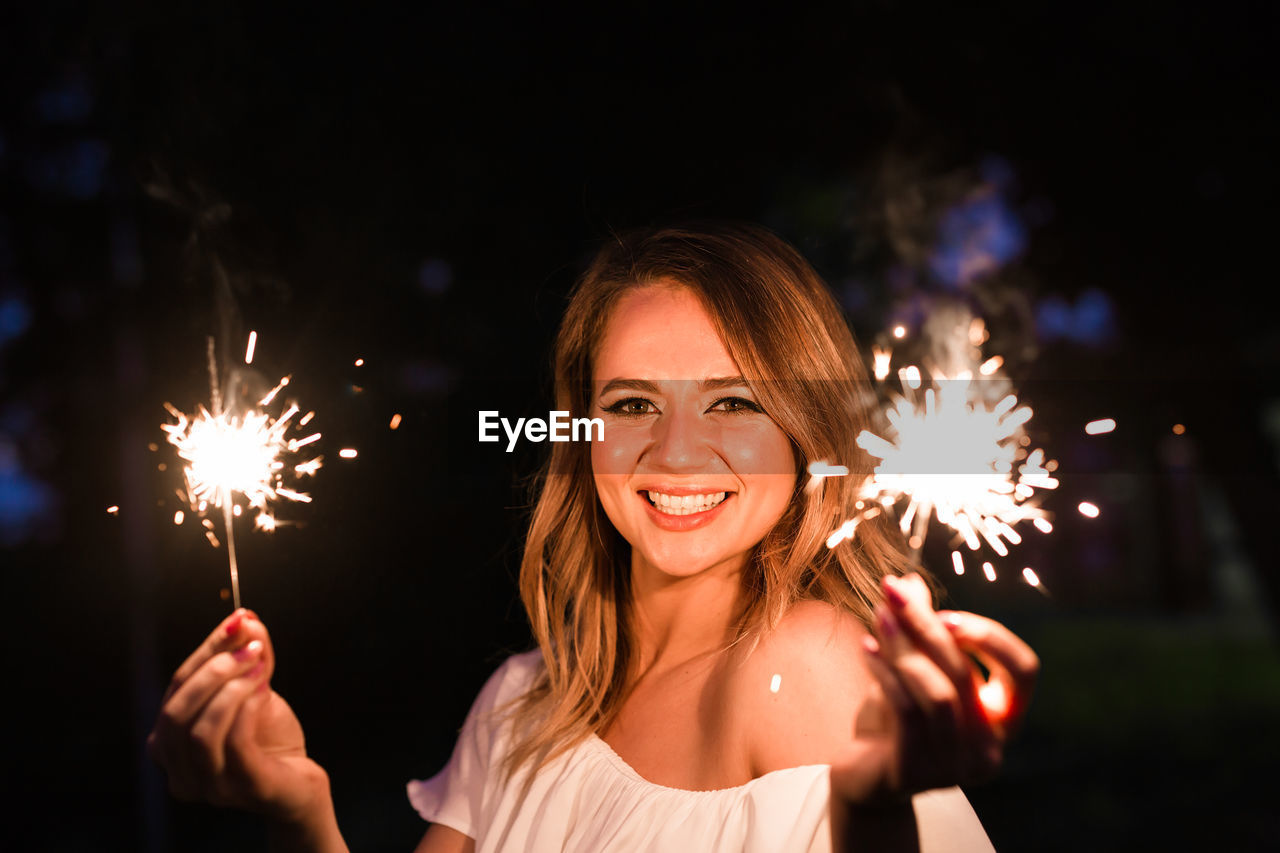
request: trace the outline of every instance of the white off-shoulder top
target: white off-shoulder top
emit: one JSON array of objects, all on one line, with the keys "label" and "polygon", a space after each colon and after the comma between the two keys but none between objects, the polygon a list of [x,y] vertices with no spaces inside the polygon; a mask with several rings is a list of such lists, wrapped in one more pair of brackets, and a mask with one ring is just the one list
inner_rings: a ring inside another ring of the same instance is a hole
[{"label": "white off-shoulder top", "polygon": [[[433,778],[408,782],[409,800],[424,820],[444,824],[476,840],[476,853],[495,851],[569,851],[591,853],[614,851],[749,851],[753,853],[806,853],[831,850],[829,807],[829,765],[810,765],[772,771],[737,787],[703,792],[671,788],[645,780],[594,734],[538,771],[526,792],[526,771],[522,769],[510,780],[503,779],[501,763],[510,745],[511,726],[490,713],[529,689],[542,663],[537,650],[508,658],[488,680],[470,710],[449,763]],[[914,799],[922,851],[989,852],[993,849],[969,803],[958,787],[919,794]]]}]

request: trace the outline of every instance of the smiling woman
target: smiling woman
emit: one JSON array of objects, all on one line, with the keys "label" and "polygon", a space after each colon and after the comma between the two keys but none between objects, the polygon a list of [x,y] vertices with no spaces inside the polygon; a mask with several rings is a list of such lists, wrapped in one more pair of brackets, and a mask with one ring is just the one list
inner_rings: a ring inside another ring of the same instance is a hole
[{"label": "smiling woman", "polygon": [[[537,648],[503,663],[475,700],[449,764],[431,780],[409,783],[409,799],[431,826],[417,849],[422,853],[483,850],[990,850],[990,843],[957,785],[990,775],[1028,700],[1038,665],[1034,652],[1001,625],[970,613],[936,613],[929,588],[904,557],[900,535],[882,518],[866,522],[853,539],[828,549],[826,535],[854,512],[858,479],[870,463],[853,442],[863,424],[864,369],[843,317],[820,279],[790,246],[761,228],[652,229],[621,237],[601,251],[574,292],[556,343],[556,412],[604,423],[601,441],[554,443],[540,483],[521,568],[520,590]],[[305,754],[297,719],[268,685],[274,662],[265,628],[250,614],[237,614],[178,670],[151,742],[178,793],[266,812],[282,847],[342,851],[326,776]],[[851,474],[805,489],[801,472],[818,461],[848,465]],[[978,695],[989,683],[1000,686],[1009,702],[999,716],[983,708]],[[986,664],[992,681],[984,680],[970,656]]]}]

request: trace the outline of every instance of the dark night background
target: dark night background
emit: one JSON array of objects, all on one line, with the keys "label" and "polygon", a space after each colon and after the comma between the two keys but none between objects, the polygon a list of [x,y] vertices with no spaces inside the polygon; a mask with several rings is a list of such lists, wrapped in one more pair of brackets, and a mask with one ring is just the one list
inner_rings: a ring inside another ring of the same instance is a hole
[{"label": "dark night background", "polygon": [[[193,523],[173,526],[179,471],[159,429],[165,400],[189,410],[208,395],[204,337],[214,333],[237,358],[250,328],[260,333],[256,365],[316,411],[326,460],[310,506],[281,509],[301,526],[238,536],[243,596],[272,629],[279,660],[275,686],[298,710],[311,752],[331,773],[340,822],[354,850],[410,851],[422,831],[402,785],[441,766],[474,693],[499,660],[528,642],[514,584],[527,501],[523,485],[544,445],[508,455],[473,438],[478,408],[523,416],[548,410],[547,349],[573,278],[610,230],[696,216],[761,221],[797,244],[834,287],[863,343],[947,298],[977,305],[1036,415],[1033,434],[1063,463],[1054,537],[1030,540],[998,582],[949,575],[945,549],[930,556],[957,604],[1001,617],[1037,647],[1045,669],[1026,727],[998,780],[968,793],[999,850],[1272,848],[1280,838],[1273,774],[1280,756],[1275,511],[1280,502],[1280,332],[1265,296],[1274,286],[1278,132],[1275,4],[963,4],[877,3],[722,12],[702,2],[665,12],[636,4],[582,12],[524,4],[509,8],[215,4],[87,11],[65,2],[6,9],[0,29],[0,537],[7,611],[4,849],[168,851],[259,849],[255,821],[170,801],[141,748],[169,673],[227,611],[225,551],[210,548]],[[1018,581],[1020,564],[1036,565],[1051,596]],[[1087,438],[1084,422],[1115,416],[1115,433]],[[1096,521],[1074,511],[1087,498],[1103,507]]]}]

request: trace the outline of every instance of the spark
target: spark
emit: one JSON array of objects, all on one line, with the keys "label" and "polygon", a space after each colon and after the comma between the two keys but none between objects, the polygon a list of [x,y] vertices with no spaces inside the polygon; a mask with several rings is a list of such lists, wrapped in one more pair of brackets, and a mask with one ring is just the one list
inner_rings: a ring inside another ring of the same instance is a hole
[{"label": "spark", "polygon": [[904,338],[907,332],[906,327],[902,325],[898,325],[893,328],[892,333],[894,338],[900,339]]},{"label": "spark", "polygon": [[354,363],[354,366],[359,367],[363,366],[365,362],[363,358],[357,358]]},{"label": "spark", "polygon": [[251,331],[249,335],[245,357],[245,365],[252,364],[257,340],[257,331]]},{"label": "spark", "polygon": [[1179,423],[1173,424],[1172,430],[1173,434],[1177,435],[1181,435],[1185,433],[1186,429],[1185,425]]},{"label": "spark", "polygon": [[979,368],[980,374],[984,376],[992,376],[1003,364],[1003,358],[997,355],[990,358],[984,362]]},{"label": "spark", "polygon": [[109,514],[114,515],[118,514],[119,510],[119,505],[112,505],[107,508],[106,512]]},{"label": "spark", "polygon": [[185,513],[181,510],[177,510],[174,515],[173,520],[174,525],[181,525],[185,519]]},{"label": "spark", "polygon": [[873,364],[874,374],[877,381],[882,381],[887,377],[889,372],[892,353],[891,349],[885,348],[874,347],[872,351],[873,357]]},{"label": "spark", "polygon": [[815,461],[808,466],[807,471],[811,479],[806,483],[805,492],[815,491],[827,477],[842,476],[847,476],[849,472],[848,466],[832,465],[824,461]]},{"label": "spark", "polygon": [[[255,527],[270,531],[277,526],[270,507],[278,498],[309,503],[310,496],[286,486],[285,473],[312,474],[320,467],[320,457],[287,462],[282,458],[320,439],[319,432],[300,440],[286,437],[300,408],[292,403],[276,418],[267,409],[290,381],[286,375],[265,397],[239,411],[223,409],[211,339],[209,349],[212,412],[201,404],[192,416],[165,402],[165,407],[174,422],[160,425],[184,464],[185,499],[194,513],[201,517],[206,536],[215,547],[219,546],[212,521],[203,515],[213,508],[222,511],[235,606],[239,607],[238,573],[234,549],[233,520],[247,508],[256,512]],[[250,359],[257,334],[251,334],[246,360]],[[174,524],[182,524],[182,512],[174,516]]]},{"label": "spark", "polygon": [[1028,584],[1034,587],[1040,587],[1040,581],[1036,572],[1030,567],[1025,567],[1021,573]]},{"label": "spark", "polygon": [[1086,424],[1085,429],[1086,434],[1095,435],[1110,433],[1116,428],[1116,421],[1111,418],[1105,418],[1092,421]]},{"label": "spark", "polygon": [[389,427],[392,431],[398,429],[399,425],[401,424],[402,418],[399,413],[394,413],[390,421]]},{"label": "spark", "polygon": [[951,553],[952,560],[955,572],[958,575],[963,575],[965,570],[961,553],[959,551],[953,550]]},{"label": "spark", "polygon": [[1090,518],[1096,518],[1099,516],[1100,512],[1099,508],[1094,504],[1088,501],[1079,503],[1078,508],[1080,514]]},{"label": "spark", "polygon": [[781,683],[781,675],[776,673],[771,677],[770,688],[770,692],[775,694],[779,692]]},{"label": "spark", "polygon": [[992,563],[988,561],[984,561],[982,567],[985,575],[988,581],[994,581],[997,577],[996,572]]},{"label": "spark", "polygon": [[356,458],[358,454],[358,450],[354,448],[344,448],[339,451],[339,456],[344,459],[352,459]]}]

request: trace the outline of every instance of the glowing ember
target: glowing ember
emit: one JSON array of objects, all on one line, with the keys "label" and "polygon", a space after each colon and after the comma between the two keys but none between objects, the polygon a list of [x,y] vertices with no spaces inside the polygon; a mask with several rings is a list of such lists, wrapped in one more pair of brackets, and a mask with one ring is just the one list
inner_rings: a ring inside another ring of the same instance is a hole
[{"label": "glowing ember", "polygon": [[993,719],[999,720],[1005,717],[1009,709],[1009,698],[1003,683],[996,679],[983,683],[979,689],[979,699],[981,703]]},{"label": "glowing ember", "polygon": [[1097,518],[1101,512],[1095,504],[1088,502],[1081,502],[1078,506],[1078,511],[1083,515],[1090,518]]},{"label": "glowing ember", "polygon": [[339,456],[344,459],[352,459],[356,458],[358,454],[358,450],[354,448],[344,448],[339,451]]},{"label": "glowing ember", "polygon": [[1085,425],[1085,430],[1086,434],[1095,435],[1110,433],[1116,428],[1116,420],[1109,418],[1105,418],[1092,421]]}]

